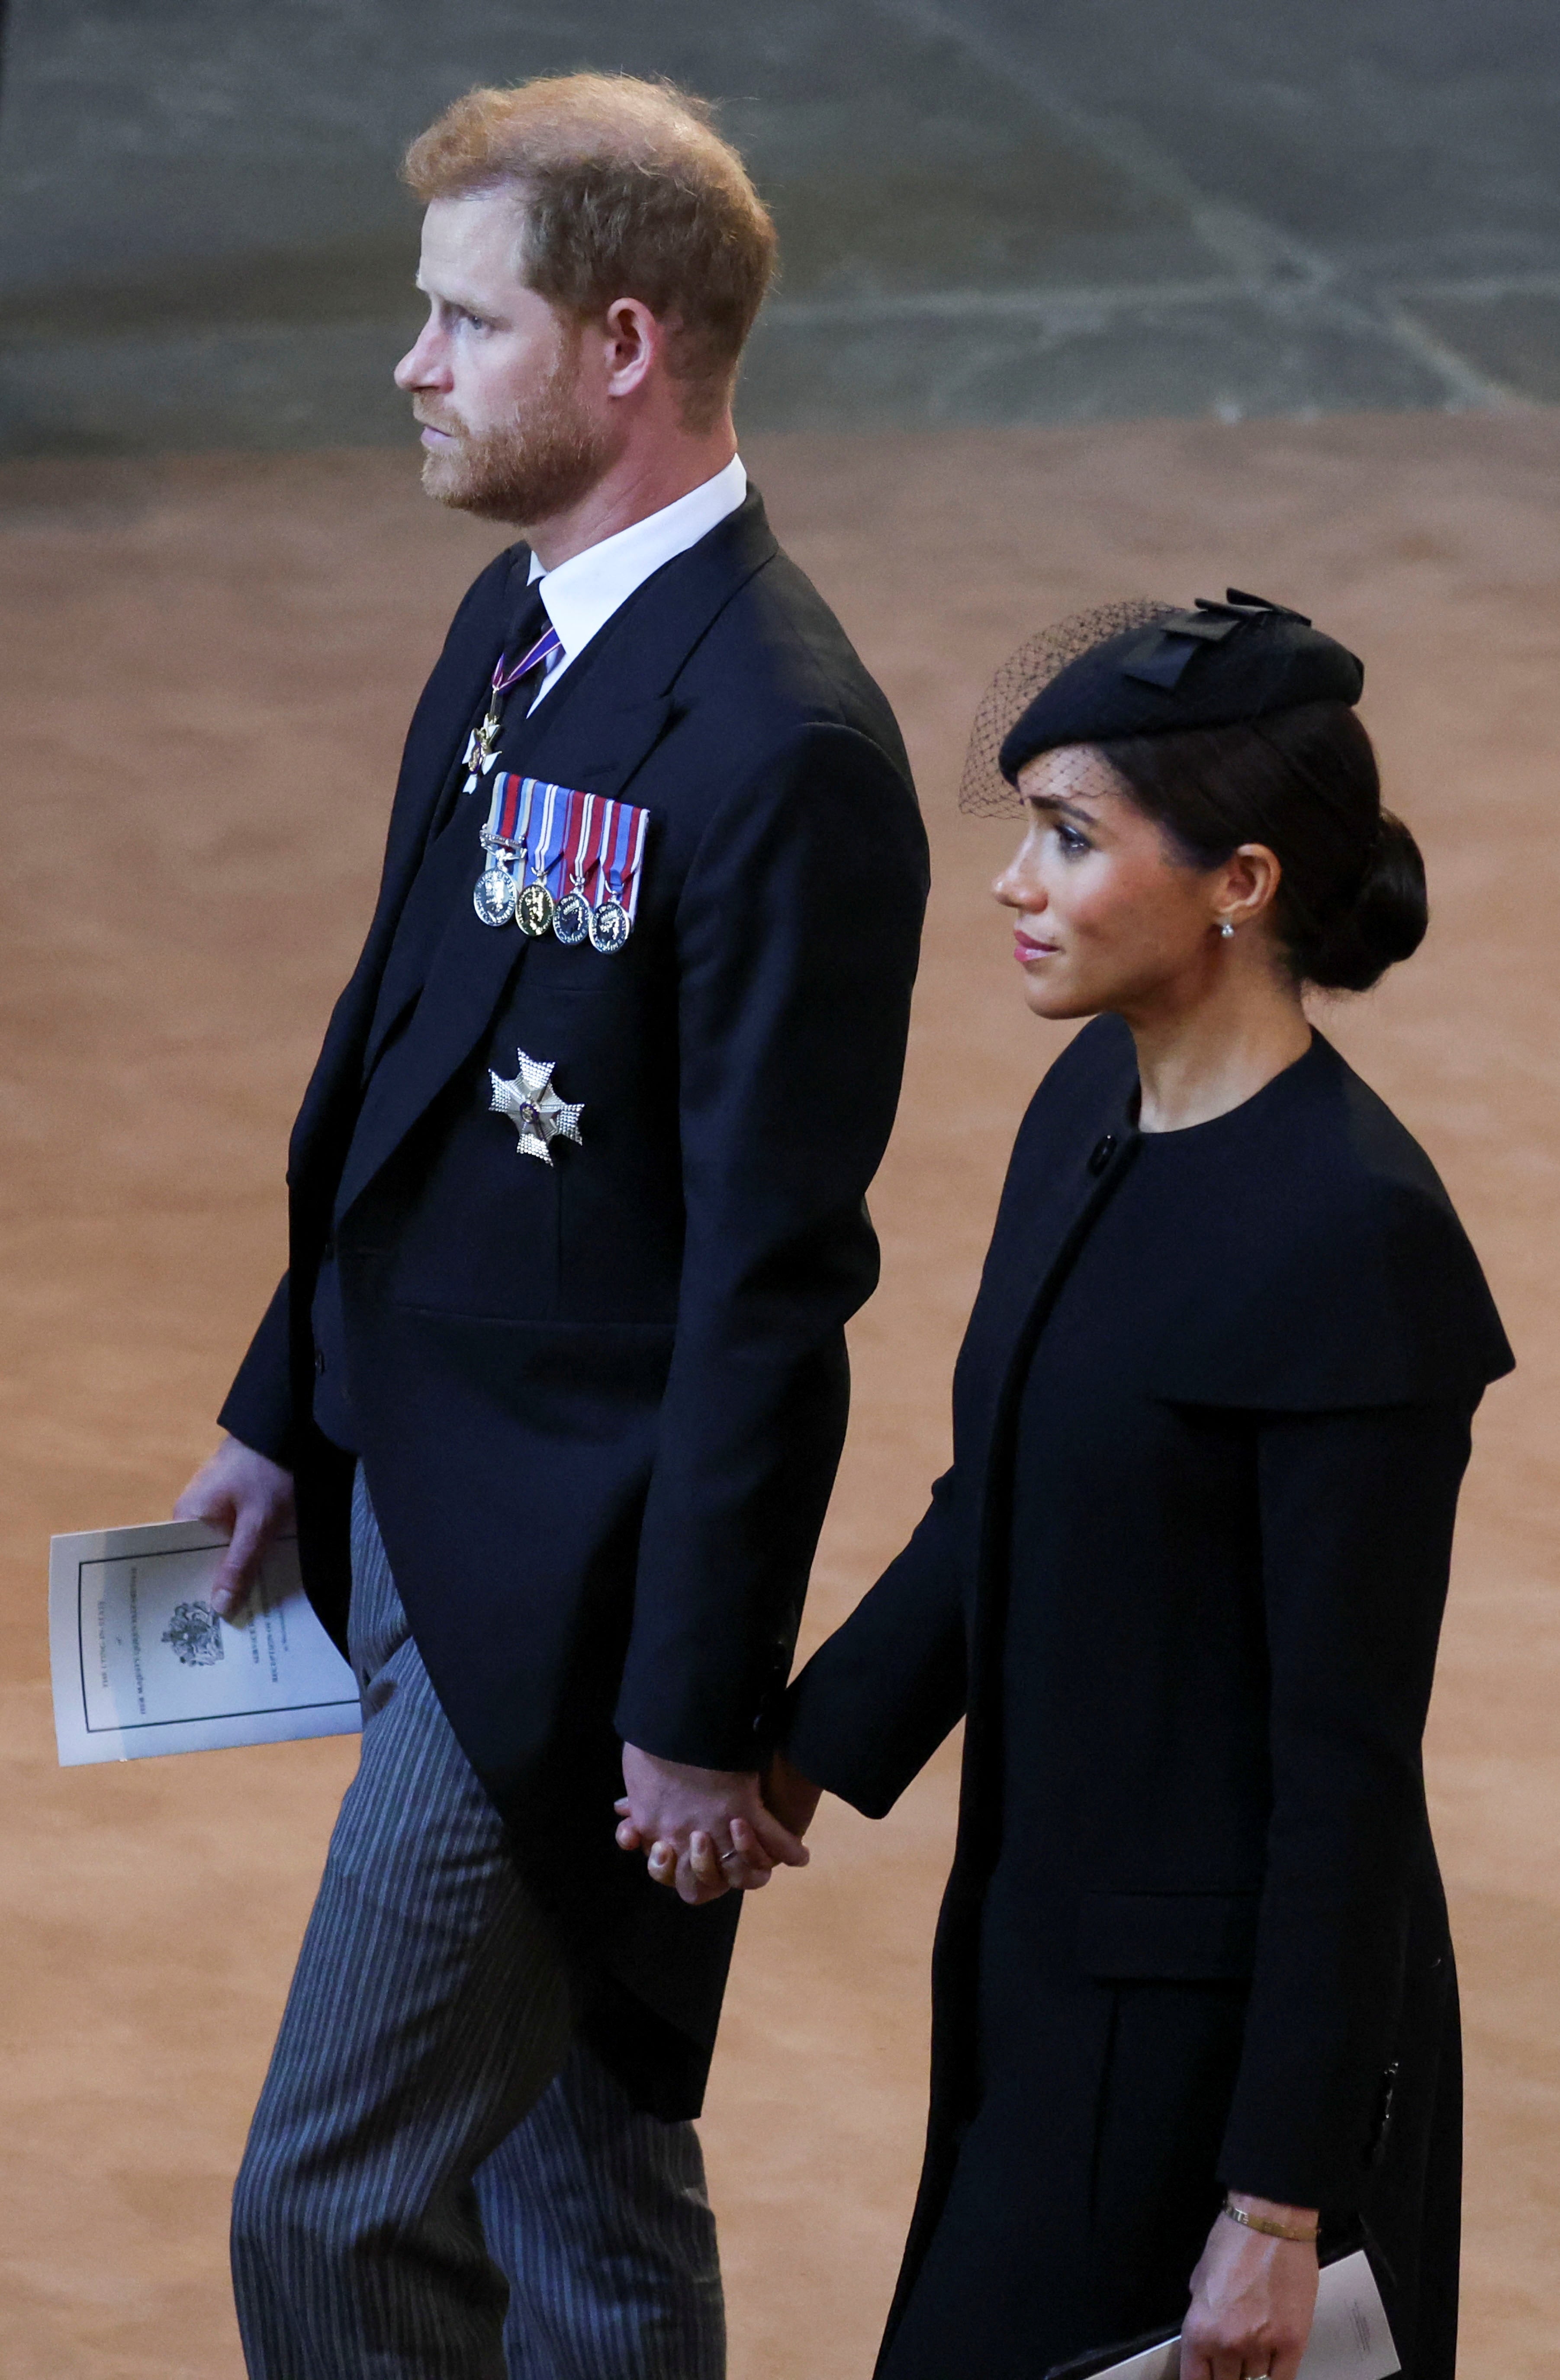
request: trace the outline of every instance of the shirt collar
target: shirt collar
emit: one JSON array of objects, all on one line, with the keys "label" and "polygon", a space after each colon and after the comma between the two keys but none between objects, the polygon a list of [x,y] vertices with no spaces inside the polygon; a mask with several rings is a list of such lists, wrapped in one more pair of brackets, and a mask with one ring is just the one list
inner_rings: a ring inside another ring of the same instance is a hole
[{"label": "shirt collar", "polygon": [[636,589],[664,564],[693,546],[746,500],[748,479],[741,458],[735,456],[719,473],[667,505],[544,572],[533,552],[530,573],[564,649],[555,676],[573,660]]}]

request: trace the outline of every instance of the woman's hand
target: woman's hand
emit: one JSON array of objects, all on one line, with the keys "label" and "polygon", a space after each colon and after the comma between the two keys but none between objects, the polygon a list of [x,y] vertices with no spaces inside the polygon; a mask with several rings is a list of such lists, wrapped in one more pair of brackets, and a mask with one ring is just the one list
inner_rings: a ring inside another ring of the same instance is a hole
[{"label": "woman's hand", "polygon": [[615,1840],[623,1852],[645,1851],[651,1879],[676,1890],[682,1900],[696,1906],[733,1888],[754,1889],[767,1883],[774,1864],[806,1865],[810,1855],[800,1842],[771,1813],[761,1795],[758,1773],[713,1770],[665,1760],[626,1742],[622,1751],[625,1794],[615,1805],[619,1821]]},{"label": "woman's hand", "polygon": [[[653,1881],[676,1888],[683,1899],[700,1904],[731,1889],[757,1889],[767,1884],[775,1864],[805,1865],[810,1856],[800,1840],[815,1812],[822,1791],[777,1753],[762,1782],[762,1797],[756,1812],[746,1817],[734,1810],[728,1820],[729,1843],[724,1853],[701,1807],[690,1815],[706,1818],[706,1825],[691,1824],[682,1857],[675,1833],[661,1833],[628,1794],[614,1805],[619,1820],[615,1839],[621,1851],[645,1850],[649,1872]],[[648,1756],[625,1745],[626,1783],[633,1764],[654,1768]],[[666,1774],[707,1782],[706,1772],[667,1769]]]},{"label": "woman's hand", "polygon": [[[1318,2259],[1314,2244],[1274,2237],[1245,2228],[1223,2213],[1215,2220],[1191,2282],[1192,2298],[1182,2333],[1180,2380],[1294,2380],[1311,2330],[1318,2284]],[[1247,2212],[1299,2230],[1315,2228],[1316,2211],[1281,2205],[1237,2192],[1236,2203]]]},{"label": "woman's hand", "polygon": [[822,1788],[796,1768],[782,1751],[776,1750],[762,1783],[763,1804],[797,1840],[801,1839],[811,1823],[822,1797]]}]

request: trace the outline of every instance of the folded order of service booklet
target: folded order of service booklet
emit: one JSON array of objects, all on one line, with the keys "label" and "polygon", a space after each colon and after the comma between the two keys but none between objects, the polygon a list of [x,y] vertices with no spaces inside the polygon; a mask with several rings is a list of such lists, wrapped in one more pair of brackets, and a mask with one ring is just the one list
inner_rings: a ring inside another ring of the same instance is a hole
[{"label": "folded order of service booklet", "polygon": [[50,1594],[51,1656],[58,1756],[63,1766],[347,1733],[360,1729],[360,1708],[353,1673],[314,1614],[301,1587],[295,1539],[275,1540],[265,1556],[258,1584],[236,1625],[215,1616],[209,1591],[226,1545],[213,1530],[200,1522],[171,1522],[55,1536],[51,1541]]},{"label": "folded order of service booklet", "polygon": [[[1401,2370],[1380,2295],[1365,2250],[1359,2250],[1322,2268],[1313,2327],[1298,2369],[1298,2380],[1389,2380]],[[1105,2350],[1105,2361],[1086,2356],[1054,2370],[1046,2380],[1177,2380],[1180,2365],[1179,2336],[1128,2354],[1125,2360],[1108,2361],[1110,2353],[1119,2358],[1122,2350]]]}]

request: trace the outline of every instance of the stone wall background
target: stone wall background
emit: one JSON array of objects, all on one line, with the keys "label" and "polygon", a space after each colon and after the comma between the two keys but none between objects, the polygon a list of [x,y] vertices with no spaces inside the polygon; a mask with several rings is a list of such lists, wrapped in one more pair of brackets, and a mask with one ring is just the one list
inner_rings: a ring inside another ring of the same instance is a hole
[{"label": "stone wall background", "polygon": [[717,0],[579,0],[567,10],[488,0],[11,0],[0,108],[0,454],[106,454],[212,446],[288,447],[398,439],[406,418],[387,375],[415,323],[416,212],[395,178],[405,141],[465,87],[582,67],[672,75],[713,98],[780,220],[786,275],[753,346],[742,407],[746,428],[824,430],[1478,407],[1560,395],[1560,10],[1536,0],[1245,0],[1237,10],[1137,0],[773,0],[741,10]]}]

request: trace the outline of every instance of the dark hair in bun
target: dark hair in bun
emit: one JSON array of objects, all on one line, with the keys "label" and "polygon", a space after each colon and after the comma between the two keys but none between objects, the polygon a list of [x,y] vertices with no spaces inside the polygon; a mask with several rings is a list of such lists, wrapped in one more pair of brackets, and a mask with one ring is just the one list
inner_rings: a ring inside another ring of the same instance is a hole
[{"label": "dark hair in bun", "polygon": [[1418,948],[1427,929],[1428,906],[1423,859],[1408,826],[1382,808],[1377,765],[1370,737],[1353,710],[1341,701],[1319,701],[1270,713],[1253,723],[1167,731],[1103,741],[1098,747],[1142,810],[1164,829],[1181,859],[1200,869],[1219,866],[1243,843],[1272,848],[1283,871],[1274,906],[1276,933],[1298,979],[1326,989],[1363,991]]}]

